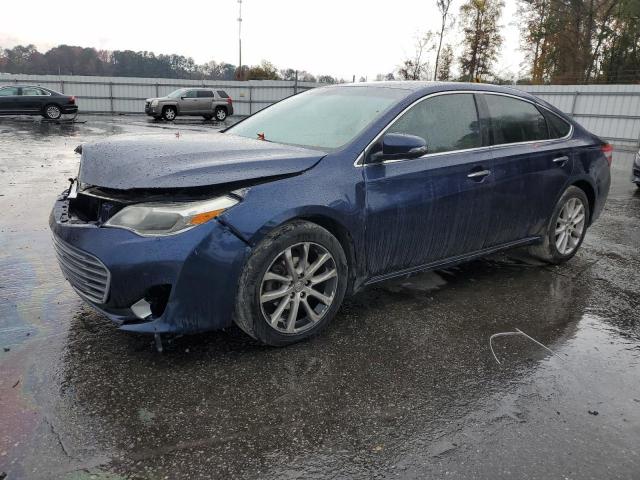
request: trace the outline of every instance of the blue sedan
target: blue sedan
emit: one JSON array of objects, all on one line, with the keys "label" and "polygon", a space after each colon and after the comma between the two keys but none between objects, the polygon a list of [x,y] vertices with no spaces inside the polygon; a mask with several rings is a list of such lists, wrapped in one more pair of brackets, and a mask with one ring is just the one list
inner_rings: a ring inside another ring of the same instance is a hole
[{"label": "blue sedan", "polygon": [[321,332],[336,314],[344,297],[370,284],[420,271],[450,266],[505,249],[527,246],[532,256],[557,265],[570,259],[579,249],[589,226],[601,214],[610,186],[611,147],[546,102],[518,90],[487,85],[455,83],[388,82],[318,88],[287,99],[261,111],[220,133],[118,137],[83,146],[78,179],[57,199],[50,218],[56,252],[63,274],[81,297],[127,331],[154,334],[193,333],[224,328],[235,322],[248,335],[268,345],[287,345]]}]

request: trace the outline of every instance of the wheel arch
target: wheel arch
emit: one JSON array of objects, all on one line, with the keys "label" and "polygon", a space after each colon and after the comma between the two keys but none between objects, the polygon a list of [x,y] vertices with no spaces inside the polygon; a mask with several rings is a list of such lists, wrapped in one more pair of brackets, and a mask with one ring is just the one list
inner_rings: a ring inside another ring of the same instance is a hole
[{"label": "wheel arch", "polygon": [[596,197],[595,190],[592,184],[588,181],[584,179],[580,179],[572,183],[572,186],[579,188],[584,192],[587,197],[589,204],[589,225],[591,224],[595,207]]},{"label": "wheel arch", "polygon": [[[234,231],[251,246],[257,245],[271,231],[287,223],[297,220],[303,220],[321,226],[331,233],[339,242],[342,247],[346,257],[349,272],[348,277],[347,294],[353,293],[357,285],[356,281],[361,270],[358,263],[362,261],[356,249],[356,245],[352,234],[346,223],[332,210],[323,206],[310,206],[303,208],[298,208],[286,211],[264,224],[252,234],[247,235],[248,232]],[[233,217],[224,222],[233,225]]]},{"label": "wheel arch", "polygon": [[357,259],[353,239],[348,229],[341,223],[334,218],[324,214],[311,214],[307,215],[302,215],[296,219],[314,223],[324,228],[332,234],[340,243],[347,259],[348,272],[347,295],[353,293],[355,284]]},{"label": "wheel arch", "polygon": [[55,106],[59,108],[62,114],[62,105],[59,104],[59,103],[52,101],[48,101],[44,103],[41,109],[41,114],[46,114],[47,108],[50,106]]},{"label": "wheel arch", "polygon": [[225,105],[214,105],[213,112],[213,116],[215,119],[215,113],[219,110],[223,110],[228,118],[229,114],[229,110],[227,106]]},{"label": "wheel arch", "polygon": [[168,103],[166,104],[162,104],[161,107],[161,112],[163,112],[165,108],[169,107],[173,107],[176,111],[176,115],[180,113],[180,109],[178,104],[176,103]]}]

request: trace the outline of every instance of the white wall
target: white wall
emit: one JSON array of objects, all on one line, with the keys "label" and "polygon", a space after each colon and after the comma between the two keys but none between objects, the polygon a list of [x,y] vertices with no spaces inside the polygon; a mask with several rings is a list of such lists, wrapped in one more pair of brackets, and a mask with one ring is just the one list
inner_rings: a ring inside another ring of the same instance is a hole
[{"label": "white wall", "polygon": [[640,85],[538,85],[534,86],[518,86],[517,88],[531,93],[550,103],[571,116],[588,130],[609,141],[619,150],[638,150],[640,139]]}]

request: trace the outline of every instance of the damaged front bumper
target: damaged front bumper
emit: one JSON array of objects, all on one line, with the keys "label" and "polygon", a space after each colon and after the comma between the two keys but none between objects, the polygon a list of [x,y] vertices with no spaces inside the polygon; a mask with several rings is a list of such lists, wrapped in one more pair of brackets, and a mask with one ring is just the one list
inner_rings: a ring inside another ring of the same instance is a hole
[{"label": "damaged front bumper", "polygon": [[63,194],[56,202],[50,216],[50,227],[53,233],[55,248],[63,273],[72,286],[85,301],[108,317],[123,330],[145,333],[192,333],[223,328],[231,324],[239,275],[250,248],[218,220],[213,220],[180,234],[158,237],[143,237],[124,229],[102,227],[92,222],[84,222],[70,219],[68,199]]}]

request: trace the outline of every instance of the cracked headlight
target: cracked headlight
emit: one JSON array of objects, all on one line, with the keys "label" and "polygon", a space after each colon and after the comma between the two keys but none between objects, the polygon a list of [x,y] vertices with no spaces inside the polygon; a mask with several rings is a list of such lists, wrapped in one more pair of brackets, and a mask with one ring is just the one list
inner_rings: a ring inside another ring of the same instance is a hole
[{"label": "cracked headlight", "polygon": [[103,226],[128,229],[142,236],[162,236],[175,234],[189,230],[216,217],[229,208],[237,204],[238,200],[230,196],[223,196],[203,201],[178,203],[144,203],[127,206],[118,212],[106,222]]}]

